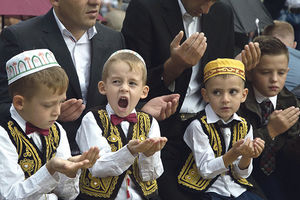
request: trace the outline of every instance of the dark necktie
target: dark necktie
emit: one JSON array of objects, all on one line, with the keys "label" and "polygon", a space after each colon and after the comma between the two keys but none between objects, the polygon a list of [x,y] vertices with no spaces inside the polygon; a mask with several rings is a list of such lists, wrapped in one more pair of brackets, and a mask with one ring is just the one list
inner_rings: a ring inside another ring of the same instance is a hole
[{"label": "dark necktie", "polygon": [[137,121],[137,115],[134,113],[129,114],[128,116],[124,117],[120,117],[114,114],[111,115],[111,121],[114,125],[118,125],[119,124],[123,121],[126,121],[136,123]]},{"label": "dark necktie", "polygon": [[260,104],[261,111],[262,121],[262,125],[266,125],[268,122],[269,115],[274,111],[273,105],[269,99],[266,100],[261,103]]},{"label": "dark necktie", "polygon": [[28,122],[26,122],[26,127],[25,132],[27,135],[33,133],[33,132],[37,132],[44,136],[48,136],[49,134],[49,129],[41,129],[35,126]]},{"label": "dark necktie", "polygon": [[[260,167],[264,174],[268,176],[269,175],[275,170],[275,163],[276,165],[275,158],[275,151],[276,151],[275,147],[275,143],[274,141],[270,143],[270,144],[266,146],[264,151],[262,155],[261,156],[260,163]],[[262,125],[267,125],[269,116],[274,110],[273,105],[269,99],[267,99],[260,104],[262,117]]]}]

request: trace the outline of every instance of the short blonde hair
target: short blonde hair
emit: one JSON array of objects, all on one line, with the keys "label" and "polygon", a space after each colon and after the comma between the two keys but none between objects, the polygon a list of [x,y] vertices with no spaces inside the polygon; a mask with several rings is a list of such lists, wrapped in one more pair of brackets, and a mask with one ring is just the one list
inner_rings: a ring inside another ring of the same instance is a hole
[{"label": "short blonde hair", "polygon": [[142,79],[143,85],[146,85],[147,77],[147,71],[144,60],[142,60],[140,56],[137,54],[136,54],[129,52],[120,50],[122,51],[118,52],[117,52],[110,57],[109,58],[104,65],[102,73],[102,81],[104,81],[107,79],[109,71],[109,67],[113,64],[117,62],[124,62],[128,64],[130,68],[131,71],[136,71],[141,70],[142,74]]},{"label": "short blonde hair", "polygon": [[286,39],[290,42],[294,42],[295,39],[293,26],[289,23],[284,21],[274,20],[274,23],[270,25],[269,25],[264,29],[263,34],[264,35],[268,35],[284,39]]},{"label": "short blonde hair", "polygon": [[53,91],[53,94],[57,93],[60,94],[65,93],[68,87],[69,81],[68,77],[66,73],[62,68],[58,66],[56,67],[54,66],[31,74],[23,77],[17,80],[9,85],[9,93],[12,98],[16,95],[20,95],[30,99],[39,91],[41,85],[48,87],[49,89]]}]

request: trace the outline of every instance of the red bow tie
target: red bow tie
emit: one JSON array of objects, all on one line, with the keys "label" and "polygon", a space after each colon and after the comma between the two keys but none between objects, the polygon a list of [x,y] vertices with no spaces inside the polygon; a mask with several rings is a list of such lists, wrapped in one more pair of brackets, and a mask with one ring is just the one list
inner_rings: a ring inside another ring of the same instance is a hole
[{"label": "red bow tie", "polygon": [[28,122],[26,122],[26,127],[25,132],[27,135],[32,133],[34,132],[38,132],[42,135],[44,136],[48,136],[49,132],[49,129],[41,129],[35,126]]},{"label": "red bow tie", "polygon": [[118,125],[119,124],[123,121],[126,121],[136,123],[137,121],[137,115],[134,113],[129,114],[128,116],[124,117],[120,117],[116,115],[115,114],[111,115],[111,121],[114,125]]}]

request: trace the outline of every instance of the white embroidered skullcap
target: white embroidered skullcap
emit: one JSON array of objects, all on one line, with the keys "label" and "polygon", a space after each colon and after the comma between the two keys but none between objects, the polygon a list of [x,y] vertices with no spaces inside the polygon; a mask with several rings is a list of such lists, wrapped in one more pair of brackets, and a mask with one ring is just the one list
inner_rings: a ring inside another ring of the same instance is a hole
[{"label": "white embroidered skullcap", "polygon": [[134,55],[142,61],[145,66],[146,66],[145,62],[141,55],[136,52],[132,50],[126,49],[121,49],[123,50],[119,50],[113,53],[108,59],[109,59],[118,54],[123,53],[129,53]]},{"label": "white embroidered skullcap", "polygon": [[51,67],[58,66],[60,67],[55,58],[55,57],[51,51],[47,49],[37,49],[33,50],[25,51],[13,57],[9,60],[7,61],[6,65],[6,69],[8,80],[8,85],[23,77],[28,75]]}]

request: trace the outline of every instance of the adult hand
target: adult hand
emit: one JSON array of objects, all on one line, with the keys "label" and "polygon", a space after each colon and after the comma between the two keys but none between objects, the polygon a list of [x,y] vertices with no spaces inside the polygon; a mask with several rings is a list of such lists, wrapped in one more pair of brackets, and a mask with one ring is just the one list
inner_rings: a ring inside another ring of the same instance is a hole
[{"label": "adult hand", "polygon": [[287,108],[283,110],[276,110],[270,115],[267,127],[269,132],[270,137],[273,138],[283,133],[293,126],[298,120],[299,118],[300,112],[298,107],[290,106],[292,107]]},{"label": "adult hand", "polygon": [[173,94],[169,95],[165,95],[154,98],[149,101],[143,106],[142,111],[147,112],[158,120],[163,120],[169,117],[173,114],[174,114],[177,108],[179,100],[180,95],[178,94]]},{"label": "adult hand", "polygon": [[74,121],[79,118],[85,108],[85,105],[84,105],[82,100],[81,99],[77,99],[73,98],[68,100],[63,103],[62,102],[61,108],[61,112],[59,118],[58,116],[58,121],[66,122],[73,121]]},{"label": "adult hand", "polygon": [[249,71],[255,67],[260,62],[261,52],[259,47],[259,43],[255,42],[256,43],[250,42],[247,46],[246,44],[243,51],[242,49],[241,56],[241,60],[245,66],[245,70],[248,71]]},{"label": "adult hand", "polygon": [[184,35],[184,31],[180,31],[173,40],[170,45],[170,57],[164,64],[164,70],[163,77],[165,85],[169,85],[173,81],[186,69],[191,67],[197,64],[202,57],[207,47],[206,38],[203,33],[199,33],[197,32],[193,34],[188,38],[181,44],[180,43]]}]

